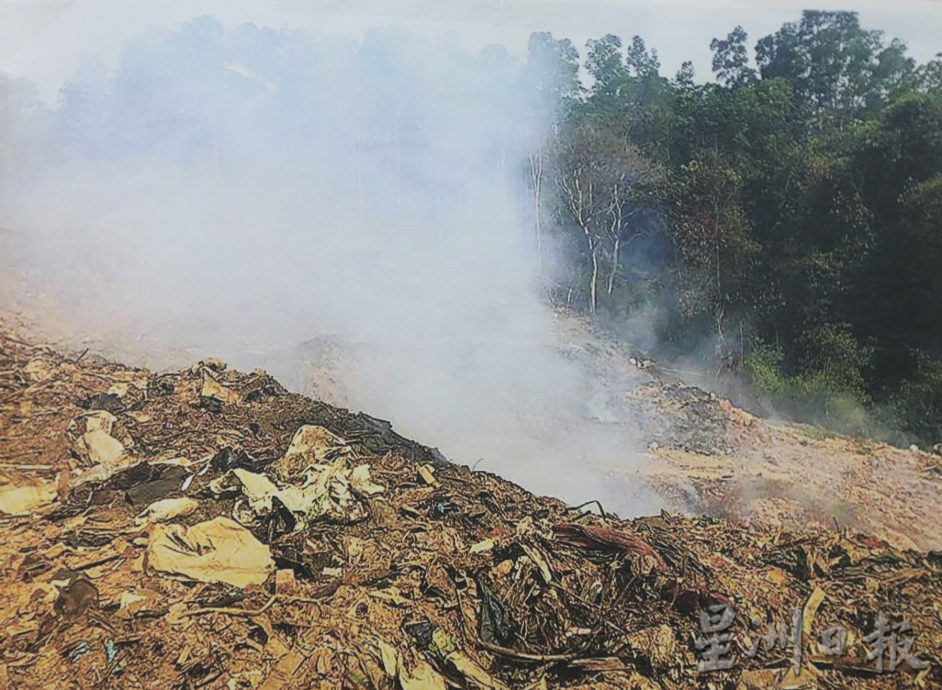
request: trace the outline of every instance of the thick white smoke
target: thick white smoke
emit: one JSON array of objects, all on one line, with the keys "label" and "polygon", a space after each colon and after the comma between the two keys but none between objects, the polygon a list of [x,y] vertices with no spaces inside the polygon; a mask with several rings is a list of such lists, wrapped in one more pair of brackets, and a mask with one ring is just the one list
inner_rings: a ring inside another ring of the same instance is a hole
[{"label": "thick white smoke", "polygon": [[19,147],[14,171],[8,163],[0,204],[0,220],[17,274],[15,300],[71,338],[88,337],[126,359],[161,367],[213,353],[244,369],[263,365],[295,389],[324,389],[305,363],[331,342],[336,351],[316,374],[334,379],[339,401],[393,421],[398,431],[441,449],[448,457],[500,473],[534,490],[577,501],[599,498],[626,513],[651,508],[609,489],[599,465],[629,466],[636,454],[629,426],[598,423],[599,380],[562,355],[553,315],[543,301],[525,181],[527,154],[546,132],[549,113],[519,65],[497,47],[473,56],[449,43],[390,30],[370,31],[360,43],[245,25],[231,30],[206,17],[174,31],[157,30],[125,44],[118,69],[108,70],[91,61],[62,90],[58,108],[41,131],[7,121],[7,138]]}]

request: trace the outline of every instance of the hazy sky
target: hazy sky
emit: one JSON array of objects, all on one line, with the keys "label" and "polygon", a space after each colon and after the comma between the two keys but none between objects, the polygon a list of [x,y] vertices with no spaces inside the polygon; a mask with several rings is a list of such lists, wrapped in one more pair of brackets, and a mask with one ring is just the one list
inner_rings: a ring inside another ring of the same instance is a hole
[{"label": "hazy sky", "polygon": [[[152,25],[174,27],[195,16],[212,13],[228,24],[254,22],[263,25],[358,35],[371,26],[398,24],[423,33],[451,34],[472,50],[497,41],[519,56],[524,54],[527,36],[534,30],[547,30],[571,37],[581,49],[587,38],[609,32],[629,38],[637,33],[659,52],[665,74],[672,74],[684,59],[693,59],[699,80],[709,76],[709,42],[741,23],[750,35],[751,42],[798,16],[805,3],[777,0],[760,4],[741,0],[701,0],[640,2],[629,0],[167,0],[142,2],[138,0],[0,0],[0,70],[38,82],[44,97],[52,101],[61,82],[72,74],[83,55],[98,54],[113,63],[124,40]],[[942,50],[942,1],[930,0],[836,2],[817,0],[815,8],[858,10],[865,27],[882,29],[905,40],[916,58],[923,62]]]}]

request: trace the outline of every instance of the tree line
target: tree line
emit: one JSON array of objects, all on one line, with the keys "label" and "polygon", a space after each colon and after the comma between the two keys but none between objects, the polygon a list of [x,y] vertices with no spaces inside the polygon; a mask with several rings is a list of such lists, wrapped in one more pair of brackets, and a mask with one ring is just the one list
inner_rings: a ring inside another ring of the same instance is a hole
[{"label": "tree line", "polygon": [[530,83],[555,112],[549,135],[531,154],[528,168],[536,238],[542,248],[550,237],[563,248],[563,267],[555,276],[554,299],[618,326],[644,314],[663,356],[692,357],[746,387],[739,394],[760,406],[850,431],[932,443],[942,440],[942,57],[917,65],[901,41],[862,27],[855,12],[810,11],[752,45],[741,26],[712,42],[714,80],[697,84],[689,61],[673,77],[663,76],[657,54],[637,35],[629,43],[612,34],[588,41],[582,56],[569,40],[538,32],[529,41],[528,70],[541,76]]}]

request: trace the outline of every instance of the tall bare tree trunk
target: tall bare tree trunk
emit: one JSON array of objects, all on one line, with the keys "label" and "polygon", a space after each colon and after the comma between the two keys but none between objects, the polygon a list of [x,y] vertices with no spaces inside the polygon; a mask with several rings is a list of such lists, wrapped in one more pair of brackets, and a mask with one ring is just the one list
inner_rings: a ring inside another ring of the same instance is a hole
[{"label": "tall bare tree trunk", "polygon": [[609,230],[613,243],[613,253],[610,271],[607,286],[607,294],[610,298],[613,294],[614,282],[617,275],[619,261],[619,255],[622,237],[623,213],[618,187],[616,186],[613,190],[610,212],[612,219]]},{"label": "tall bare tree trunk", "polygon": [[587,226],[583,226],[587,241],[591,264],[590,291],[590,299],[589,306],[591,314],[595,314],[597,309],[597,291],[599,267],[597,247]]},{"label": "tall bare tree trunk", "polygon": [[621,242],[621,238],[620,234],[617,234],[614,239],[612,263],[607,285],[607,294],[610,298],[613,294],[614,282],[617,274],[619,263],[619,254]]},{"label": "tall bare tree trunk", "polygon": [[591,269],[591,274],[589,284],[590,299],[589,304],[590,313],[595,314],[597,307],[597,291],[599,268],[597,242],[591,228],[591,216],[587,209],[592,209],[593,185],[590,180],[585,193],[578,175],[574,175],[571,184],[564,181],[562,185],[566,193],[567,203],[574,218],[583,232],[586,239]]},{"label": "tall bare tree trunk", "polygon": [[597,290],[599,266],[597,254],[597,251],[593,250],[592,255],[592,273],[590,289],[590,313],[594,315],[596,313],[598,300],[597,294]]}]

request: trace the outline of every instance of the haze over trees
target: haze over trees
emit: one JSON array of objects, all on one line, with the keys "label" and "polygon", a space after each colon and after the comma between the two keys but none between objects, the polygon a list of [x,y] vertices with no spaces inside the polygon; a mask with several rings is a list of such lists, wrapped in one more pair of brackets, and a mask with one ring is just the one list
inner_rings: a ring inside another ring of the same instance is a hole
[{"label": "haze over trees", "polygon": [[[761,406],[860,433],[904,432],[896,440],[942,441],[942,57],[917,65],[902,42],[861,26],[855,13],[808,11],[767,37],[749,37],[740,26],[713,40],[713,75],[696,75],[688,62],[675,75],[663,74],[656,50],[641,39],[604,35],[580,49],[567,39],[534,32],[523,62],[496,46],[472,56],[456,46],[392,30],[373,31],[360,42],[245,25],[229,31],[211,17],[194,20],[175,32],[159,31],[129,42],[115,71],[90,62],[62,89],[56,110],[44,108],[28,83],[0,80],[0,182],[22,177],[63,150],[100,163],[121,156],[157,156],[177,162],[209,159],[214,170],[247,170],[260,159],[281,170],[310,169],[310,161],[323,161],[306,202],[313,208],[334,207],[338,222],[354,208],[376,231],[361,240],[373,252],[407,255],[437,247],[452,260],[464,250],[456,235],[505,219],[500,200],[518,200],[550,298],[639,338],[662,358],[688,358],[742,387],[738,393]],[[419,235],[397,247],[396,227],[411,224]],[[484,213],[472,202],[483,188],[495,204]]]}]

